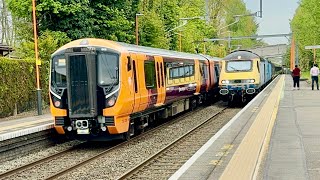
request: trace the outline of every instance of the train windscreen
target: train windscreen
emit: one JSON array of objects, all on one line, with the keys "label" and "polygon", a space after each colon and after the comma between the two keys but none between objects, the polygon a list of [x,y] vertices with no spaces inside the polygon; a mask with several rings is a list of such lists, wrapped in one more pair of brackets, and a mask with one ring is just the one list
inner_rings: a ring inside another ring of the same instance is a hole
[{"label": "train windscreen", "polygon": [[234,61],[227,61],[226,64],[226,71],[229,72],[247,71],[251,71],[252,69],[252,61],[250,60],[244,60],[238,61],[240,60],[236,60]]},{"label": "train windscreen", "polygon": [[54,57],[53,57],[52,61],[51,76],[51,85],[56,88],[63,87],[64,89],[67,85],[66,74],[66,63],[65,56],[63,55],[59,55]]},{"label": "train windscreen", "polygon": [[119,54],[109,53],[100,52],[97,56],[97,77],[98,85],[103,86],[113,86],[118,84],[119,80]]}]

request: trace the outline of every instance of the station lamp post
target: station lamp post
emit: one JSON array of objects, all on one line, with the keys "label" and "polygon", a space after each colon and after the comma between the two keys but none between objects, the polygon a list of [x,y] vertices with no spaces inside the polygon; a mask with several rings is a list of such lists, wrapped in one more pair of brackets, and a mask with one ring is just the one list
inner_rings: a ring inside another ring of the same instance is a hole
[{"label": "station lamp post", "polygon": [[32,4],[33,20],[34,39],[35,52],[36,66],[36,73],[37,91],[37,109],[38,115],[42,115],[42,100],[41,96],[40,81],[40,72],[39,67],[41,64],[41,62],[38,57],[38,50],[37,33],[37,28],[36,23],[37,25],[36,18],[36,5],[35,0],[32,0]]},{"label": "station lamp post", "polygon": [[138,28],[139,28],[138,25],[139,27],[138,22],[138,16],[142,16],[145,14],[137,13],[135,18],[136,26],[135,35],[136,33],[136,45],[140,44],[139,43],[139,35]]}]

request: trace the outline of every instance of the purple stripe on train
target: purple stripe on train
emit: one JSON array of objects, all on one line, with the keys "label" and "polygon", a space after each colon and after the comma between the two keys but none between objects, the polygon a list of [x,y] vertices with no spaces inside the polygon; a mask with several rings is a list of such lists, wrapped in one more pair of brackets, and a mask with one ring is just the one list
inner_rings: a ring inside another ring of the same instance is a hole
[{"label": "purple stripe on train", "polygon": [[166,95],[165,104],[170,103],[179,99],[182,99],[187,98],[193,96],[196,91],[197,84],[195,83],[189,83],[191,84],[187,84],[176,86],[171,86],[166,88]]}]

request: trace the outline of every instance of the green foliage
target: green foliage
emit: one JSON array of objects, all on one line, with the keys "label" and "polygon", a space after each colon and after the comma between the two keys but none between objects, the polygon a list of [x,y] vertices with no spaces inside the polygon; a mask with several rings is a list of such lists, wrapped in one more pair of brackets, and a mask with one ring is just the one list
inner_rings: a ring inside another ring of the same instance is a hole
[{"label": "green foliage", "polygon": [[169,39],[166,38],[163,21],[159,17],[156,12],[146,12],[144,17],[141,18],[142,22],[143,22],[141,27],[140,28],[140,33],[141,45],[153,47],[168,49],[169,47]]},{"label": "green foliage", "polygon": [[[229,5],[227,9],[226,8],[227,13],[226,16],[227,22],[226,20],[226,25],[228,25],[235,22],[236,20],[235,16],[239,15],[241,16],[243,17],[239,17],[239,22],[227,27],[227,28],[223,30],[221,30],[225,32],[228,30],[231,31],[231,36],[248,36],[255,35],[257,32],[258,26],[256,22],[255,21],[253,16],[242,16],[242,15],[248,15],[252,13],[250,11],[246,9],[246,7],[245,3],[241,0],[226,0]],[[244,49],[250,48],[259,44],[258,40],[244,39],[242,40],[231,41],[231,45],[241,45],[241,48]],[[227,32],[225,35],[223,36],[228,36]]]},{"label": "green foliage", "polygon": [[[149,46],[152,44],[153,47],[167,47],[173,50],[179,50],[179,35],[181,33],[182,51],[196,53],[194,52],[204,53],[221,56],[225,54],[228,46],[227,41],[203,43],[203,39],[208,38],[214,38],[227,36],[218,34],[218,31],[222,28],[235,21],[233,15],[243,15],[252,13],[246,9],[245,3],[241,0],[209,0],[209,18],[205,19],[206,14],[205,9],[205,0],[145,0],[140,2],[139,8],[139,12],[143,13],[144,17],[139,17],[139,24],[142,24],[139,29],[140,37],[140,43],[138,44]],[[246,16],[248,17],[241,17],[240,22],[228,28],[222,29],[220,33],[224,33],[229,30],[232,31],[232,36],[246,36],[256,34],[258,26],[253,17]],[[244,49],[261,43],[255,40],[243,40],[239,41],[233,41],[231,45],[241,45]],[[163,40],[159,43],[149,42],[162,35],[161,31],[164,31],[164,36],[169,42],[169,46],[163,46]],[[186,26],[181,26],[184,22],[179,18],[188,18]],[[153,16],[153,14],[157,14],[157,16]],[[175,28],[180,26],[180,28]],[[148,38],[143,37],[148,36]]]},{"label": "green foliage", "polygon": [[[51,54],[61,46],[69,42],[70,38],[67,37],[66,33],[60,32],[58,31],[54,32],[47,30],[46,30],[39,36],[38,41],[39,57],[42,61],[49,62]],[[34,42],[32,41],[23,41],[25,42],[21,42],[20,46],[17,48],[17,52],[20,57],[25,58],[33,58],[35,55],[34,46]]]},{"label": "green foliage", "polygon": [[[209,14],[205,12],[205,0],[199,0],[93,0],[37,0],[36,10],[37,20],[39,56],[42,62],[40,68],[43,91],[47,103],[47,94],[49,60],[52,53],[62,45],[72,40],[81,38],[90,37],[100,38],[130,43],[135,43],[135,23],[136,13],[143,13],[144,15],[138,17],[139,23],[139,29],[140,45],[174,50],[180,50],[180,38],[182,51],[194,53],[197,52],[222,57],[226,55],[228,49],[226,41],[216,42],[203,42],[203,38],[212,38],[223,37],[218,33],[221,28],[231,23],[235,20],[233,15],[244,14],[250,13],[246,8],[243,0],[208,0],[210,9]],[[18,42],[17,53],[22,58],[34,58],[34,43],[32,20],[32,1],[20,0],[6,0],[8,7],[12,14],[15,27],[15,32]],[[242,17],[240,22],[220,32],[224,32],[228,30],[232,31],[232,36],[242,36],[255,34],[258,26],[252,17]],[[12,66],[16,61],[9,62],[6,60],[1,60],[1,75],[6,82],[14,82],[14,78],[13,72],[21,73]],[[23,62],[21,66],[30,66],[21,68],[29,75],[22,74],[25,78],[32,79],[25,82],[33,82],[34,76],[33,67],[35,63],[27,64],[30,62],[18,61]],[[260,43],[255,40],[242,40],[244,41],[232,42],[233,45],[240,44],[244,48],[252,46]],[[16,85],[10,84],[10,86],[1,85],[1,97],[9,89],[18,89]],[[34,93],[34,83],[24,85],[26,91]],[[30,97],[29,93],[17,96],[12,96],[14,103],[22,97]],[[12,79],[6,80],[2,73],[6,73]],[[12,104],[9,105],[5,113],[10,113]],[[181,18],[189,18],[185,25]],[[6,66],[10,66],[8,72],[4,70]],[[21,79],[15,81],[20,83]]]},{"label": "green foliage", "polygon": [[106,5],[106,3],[102,1],[98,4],[97,1],[93,1],[95,2],[92,6],[94,13],[92,14],[93,30],[92,35],[93,33],[93,37],[97,37],[105,39],[130,43],[134,42],[133,22],[128,20],[129,18],[126,10],[109,5]]},{"label": "green foliage", "polygon": [[[195,52],[196,50],[201,53],[217,53],[212,47],[221,47],[220,44],[227,46],[226,42],[205,43],[205,46],[202,42],[204,38],[212,38],[221,36],[217,34],[218,29],[234,21],[233,15],[246,14],[251,14],[246,8],[243,0],[209,0],[209,19],[203,19],[206,16],[204,0],[110,0],[97,0],[93,1],[85,0],[39,0],[37,3],[37,12],[39,35],[48,30],[54,32],[58,31],[63,32],[72,40],[87,37],[92,37],[101,38],[130,43],[135,43],[135,17],[136,13],[143,13],[145,16],[139,16],[139,29],[140,45],[177,50],[179,50],[179,34],[181,34],[182,40],[182,51],[189,52]],[[32,40],[31,36],[32,29],[30,17],[31,11],[31,2],[23,0],[7,0],[10,9],[15,17],[20,18],[20,22],[21,28],[18,29],[17,35],[25,40],[21,45],[28,49],[32,46],[24,43]],[[240,22],[223,31],[231,30],[233,36],[250,35],[255,34],[257,30],[257,26],[252,17],[242,17]],[[258,43],[254,40],[244,40],[236,42],[232,42],[232,44],[241,44],[243,48],[252,46]],[[176,28],[184,23],[179,18],[191,18],[193,17],[203,17],[200,19],[188,20],[187,25],[180,28]],[[211,47],[205,50],[204,46]]]},{"label": "green foliage", "polygon": [[[295,39],[299,49],[299,62],[300,66],[304,69],[310,69],[313,63],[313,58],[312,51],[303,49],[306,46],[315,45],[319,45],[320,41],[320,37],[318,31],[320,27],[320,1],[314,0],[301,0],[300,5],[296,11],[295,15],[291,23],[291,28]],[[319,62],[319,60],[316,61]]]},{"label": "green foliage", "polygon": [[[21,60],[17,60],[5,58],[0,58],[0,75],[1,73],[0,80],[0,117],[4,117],[12,114],[17,103],[18,112],[20,112],[29,109],[34,109],[36,106],[36,92],[35,65],[35,61],[32,59]],[[47,92],[48,88],[44,88],[45,93],[43,93],[43,97],[44,101],[48,102],[48,97]],[[41,73],[42,77],[47,71]]]}]

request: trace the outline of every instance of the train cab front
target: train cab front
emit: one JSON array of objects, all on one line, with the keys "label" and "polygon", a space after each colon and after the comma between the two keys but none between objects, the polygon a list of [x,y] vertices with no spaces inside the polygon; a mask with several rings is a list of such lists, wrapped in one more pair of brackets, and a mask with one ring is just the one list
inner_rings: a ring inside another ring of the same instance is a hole
[{"label": "train cab front", "polygon": [[59,134],[65,134],[71,137],[89,139],[103,135],[109,135],[108,126],[114,126],[114,115],[106,116],[102,113],[104,109],[115,105],[118,97],[120,83],[119,82],[119,53],[104,48],[84,46],[64,49],[53,54],[51,61],[50,90],[50,102],[51,112],[55,119],[54,126]]},{"label": "train cab front", "polygon": [[219,85],[220,89],[219,93],[224,101],[233,101],[239,99],[244,102],[247,97],[256,93],[257,87],[258,82],[259,84],[259,79],[257,74],[255,68],[253,67],[254,61],[250,60],[225,60],[222,64],[222,72],[220,76],[220,80]]}]

